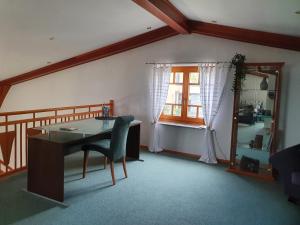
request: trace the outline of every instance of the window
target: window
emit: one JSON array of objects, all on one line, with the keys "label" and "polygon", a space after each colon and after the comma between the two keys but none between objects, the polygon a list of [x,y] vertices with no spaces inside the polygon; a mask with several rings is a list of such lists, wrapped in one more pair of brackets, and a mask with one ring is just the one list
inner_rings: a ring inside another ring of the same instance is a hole
[{"label": "window", "polygon": [[182,123],[195,124],[204,124],[202,112],[202,107],[200,103],[200,81],[198,67],[190,66],[186,67],[172,67],[172,72],[170,75],[170,79],[168,95],[167,100],[160,118],[161,121],[166,121]]}]

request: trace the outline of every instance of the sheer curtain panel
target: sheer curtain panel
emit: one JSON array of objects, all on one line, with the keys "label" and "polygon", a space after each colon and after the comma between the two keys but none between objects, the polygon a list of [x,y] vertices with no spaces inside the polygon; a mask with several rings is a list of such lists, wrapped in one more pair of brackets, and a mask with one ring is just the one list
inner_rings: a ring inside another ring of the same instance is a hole
[{"label": "sheer curtain panel", "polygon": [[149,150],[152,152],[157,152],[162,151],[162,149],[159,145],[159,140],[160,138],[158,126],[158,123],[157,123],[162,112],[167,99],[171,69],[171,65],[154,65],[152,75],[151,86],[150,86],[151,108],[151,124],[150,135]]},{"label": "sheer curtain panel", "polygon": [[205,142],[202,146],[203,150],[201,154],[201,158],[198,160],[208,163],[217,163],[216,152],[216,142],[214,133],[214,121],[215,117],[219,110],[220,105],[224,90],[225,85],[230,68],[228,63],[219,63],[215,64],[203,64],[199,65],[200,77],[200,98],[203,109],[203,115],[206,127],[205,132]]}]

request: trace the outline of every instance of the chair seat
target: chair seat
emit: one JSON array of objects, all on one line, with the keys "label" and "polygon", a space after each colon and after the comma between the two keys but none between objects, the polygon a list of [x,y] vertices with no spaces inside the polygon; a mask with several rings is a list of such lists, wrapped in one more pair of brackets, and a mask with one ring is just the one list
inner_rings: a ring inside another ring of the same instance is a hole
[{"label": "chair seat", "polygon": [[110,139],[102,139],[104,140],[94,141],[96,142],[91,142],[82,146],[82,150],[86,151],[90,150],[97,151],[105,155],[109,158],[111,159],[112,157],[112,153],[110,149],[110,145],[111,141]]}]

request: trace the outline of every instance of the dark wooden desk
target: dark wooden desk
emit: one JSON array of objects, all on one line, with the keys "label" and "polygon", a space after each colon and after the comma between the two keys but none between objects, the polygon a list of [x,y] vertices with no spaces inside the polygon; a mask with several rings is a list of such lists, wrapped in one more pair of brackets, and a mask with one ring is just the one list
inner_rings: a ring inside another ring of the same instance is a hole
[{"label": "dark wooden desk", "polygon": [[[27,187],[28,191],[57,201],[64,202],[64,156],[80,151],[83,144],[90,141],[109,138],[111,134],[112,128],[114,121],[105,122],[100,120],[90,119],[62,124],[58,124],[41,127],[48,133],[29,137],[28,142],[28,182]],[[128,157],[139,160],[140,134],[140,126],[141,122],[136,120],[131,123],[128,135],[126,153]],[[78,130],[72,131],[61,131],[59,127],[67,127],[65,126],[78,128]]]}]

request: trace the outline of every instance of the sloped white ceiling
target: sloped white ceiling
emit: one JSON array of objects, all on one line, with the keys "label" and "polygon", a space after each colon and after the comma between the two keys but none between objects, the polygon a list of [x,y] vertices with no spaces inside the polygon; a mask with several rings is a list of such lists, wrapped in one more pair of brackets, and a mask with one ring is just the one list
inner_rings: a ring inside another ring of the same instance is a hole
[{"label": "sloped white ceiling", "polygon": [[[0,80],[20,74],[44,66],[49,62],[53,63],[136,35],[147,32],[146,28],[150,26],[154,29],[166,25],[131,0],[0,0]],[[293,13],[300,10],[300,0],[169,0],[190,19],[208,22],[215,20],[220,24],[258,30],[294,35],[300,36],[300,16]]]},{"label": "sloped white ceiling", "polygon": [[[130,0],[0,0],[0,80],[44,66],[49,62],[53,63],[85,52],[143,33],[148,32],[146,28],[150,26],[154,29],[166,25]],[[54,39],[50,40],[52,36]]]},{"label": "sloped white ceiling", "polygon": [[264,31],[291,35],[300,36],[300,15],[295,14],[296,11],[300,11],[300,0],[170,0],[184,15],[190,19],[211,23],[214,19],[218,24]]}]

